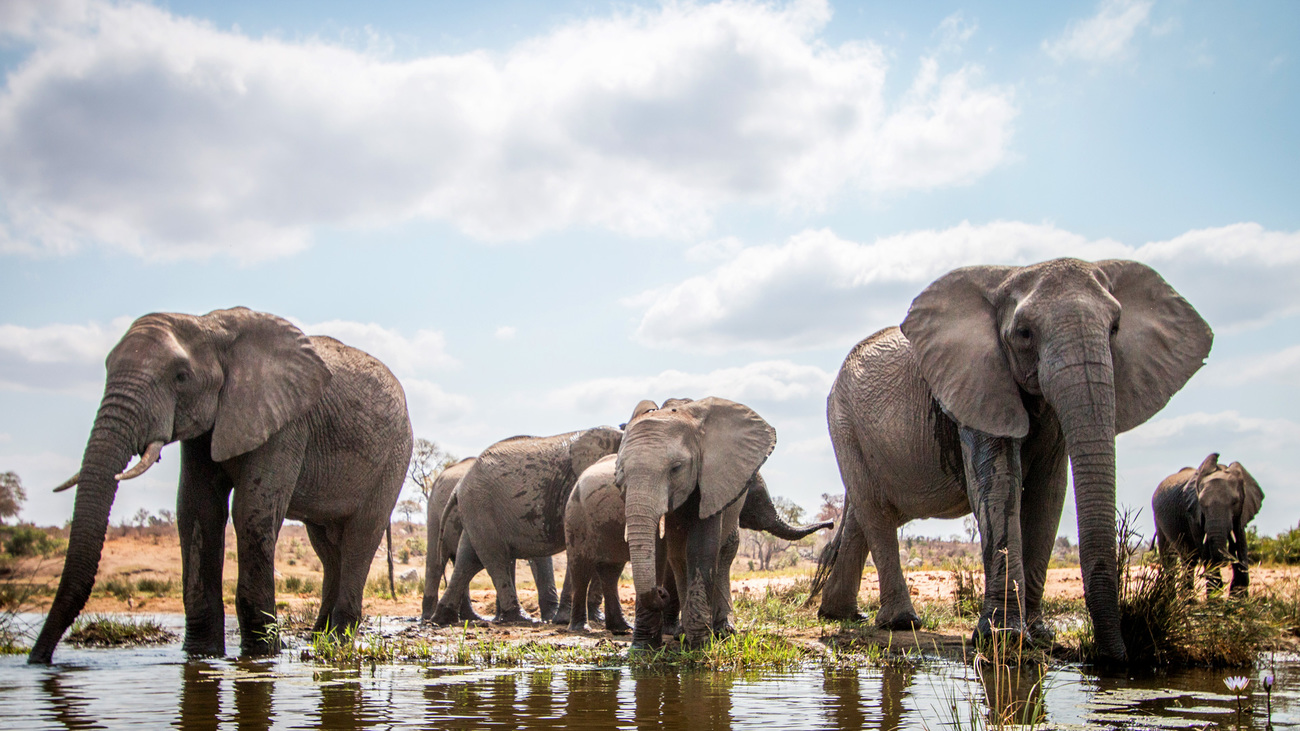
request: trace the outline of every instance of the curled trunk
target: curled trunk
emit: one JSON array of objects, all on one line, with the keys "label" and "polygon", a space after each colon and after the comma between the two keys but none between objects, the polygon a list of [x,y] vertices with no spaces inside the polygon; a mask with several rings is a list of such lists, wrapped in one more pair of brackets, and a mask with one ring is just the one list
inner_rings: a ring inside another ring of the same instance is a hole
[{"label": "curled trunk", "polygon": [[115,476],[124,469],[137,448],[132,435],[135,420],[131,406],[115,403],[106,397],[98,415],[84,454],[64,566],[57,591],[42,629],[29,655],[28,662],[34,664],[48,664],[58,642],[86,604],[93,587],[105,539],[110,513],[118,483]]},{"label": "curled trunk", "polygon": [[1112,361],[1108,341],[1103,337],[1089,337],[1063,338],[1069,348],[1047,353],[1040,366],[1040,378],[1044,395],[1057,413],[1065,438],[1075,490],[1081,570],[1086,603],[1093,625],[1096,642],[1102,656],[1117,661],[1127,659],[1120,626],[1119,581],[1116,547],[1115,398]]},{"label": "curled trunk", "polygon": [[763,531],[784,540],[797,541],[821,529],[834,527],[833,521],[799,525],[792,525],[786,522],[777,511],[761,475],[757,473],[748,485],[746,498],[740,516],[740,527],[745,529]]}]

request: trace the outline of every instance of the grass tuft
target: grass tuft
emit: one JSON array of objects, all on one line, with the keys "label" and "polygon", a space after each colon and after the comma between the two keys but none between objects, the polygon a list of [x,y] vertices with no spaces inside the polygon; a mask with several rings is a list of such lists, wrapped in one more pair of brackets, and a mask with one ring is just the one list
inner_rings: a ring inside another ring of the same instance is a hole
[{"label": "grass tuft", "polygon": [[157,644],[163,644],[177,640],[176,634],[164,628],[153,619],[129,617],[122,619],[100,615],[82,616],[77,619],[66,639],[72,645],[94,647],[114,647]]}]

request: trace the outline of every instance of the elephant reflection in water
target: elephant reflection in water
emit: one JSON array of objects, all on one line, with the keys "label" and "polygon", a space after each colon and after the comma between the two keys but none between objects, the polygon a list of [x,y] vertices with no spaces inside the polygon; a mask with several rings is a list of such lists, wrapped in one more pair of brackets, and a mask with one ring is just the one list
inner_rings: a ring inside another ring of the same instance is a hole
[{"label": "elephant reflection in water", "polygon": [[72,692],[71,689],[65,688],[62,676],[54,673],[40,681],[40,687],[44,696],[50,699],[51,708],[46,717],[51,724],[70,729],[99,729],[107,727],[95,723],[93,715],[89,711],[89,700]]},{"label": "elephant reflection in water", "polygon": [[[183,666],[181,691],[175,727],[187,729],[218,729],[223,718],[222,699],[223,686],[229,676],[222,665],[205,661],[191,661]],[[273,698],[274,688],[273,663],[262,661],[239,662],[237,666],[244,673],[254,676],[232,679],[234,702],[233,714],[241,731],[266,731],[274,726]],[[264,675],[266,679],[257,679],[257,675]]]},{"label": "elephant reflection in water", "polygon": [[430,728],[446,729],[515,728],[545,729],[571,727],[572,723],[566,719],[568,713],[557,697],[554,671],[547,669],[530,672],[508,672],[493,678],[426,686],[424,693],[426,704],[426,722]]},{"label": "elephant reflection in water", "polygon": [[[883,731],[901,728],[907,710],[904,701],[909,696],[916,669],[906,665],[882,667],[879,694],[861,690],[862,678],[860,672],[827,670],[823,683],[827,725],[838,728],[877,728]],[[879,705],[878,723],[870,706],[876,703],[877,697]]]},{"label": "elephant reflection in water", "polygon": [[635,704],[634,721],[637,727],[689,728],[693,731],[715,729],[730,729],[732,725],[732,686],[735,678],[729,673],[662,674],[633,671]]}]

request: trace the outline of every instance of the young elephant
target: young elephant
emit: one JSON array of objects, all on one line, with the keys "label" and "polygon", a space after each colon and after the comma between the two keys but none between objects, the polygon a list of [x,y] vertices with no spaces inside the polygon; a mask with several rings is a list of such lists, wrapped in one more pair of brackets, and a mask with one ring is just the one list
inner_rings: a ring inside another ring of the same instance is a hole
[{"label": "young elephant", "polygon": [[1199,563],[1205,567],[1208,594],[1220,590],[1222,585],[1220,571],[1225,560],[1231,563],[1233,576],[1230,586],[1231,596],[1247,595],[1249,582],[1246,526],[1259,511],[1264,495],[1258,483],[1238,461],[1226,466],[1218,464],[1219,453],[1211,453],[1197,469],[1186,467],[1162,481],[1153,495],[1152,505],[1157,531],[1157,544],[1162,559],[1169,561],[1176,557],[1193,566]]},{"label": "young elephant", "polygon": [[[93,587],[118,481],[139,475],[154,462],[165,444],[180,442],[180,477],[177,502],[186,626],[184,649],[193,654],[224,655],[226,631],[222,579],[227,521],[234,519],[239,573],[234,604],[245,654],[268,654],[280,650],[271,630],[275,620],[274,550],[283,520],[301,520],[324,569],[322,601],[314,629],[345,628],[361,621],[363,589],[375,552],[387,527],[411,457],[412,437],[403,389],[396,379],[377,359],[328,337],[308,337],[285,319],[241,307],[202,315],[155,313],[136,320],[108,356],[105,390],[79,472],[58,490],[78,485],[67,555],[59,587],[28,662],[49,663],[56,644],[85,604]],[[144,455],[137,466],[123,473],[132,454]]]},{"label": "young elephant", "polygon": [[[622,614],[618,592],[618,580],[630,556],[625,534],[626,528],[624,492],[615,484],[616,456],[611,455],[599,461],[583,473],[568,502],[565,521],[568,570],[564,590],[573,592],[572,601],[575,608],[592,606],[588,594],[591,581],[599,579],[605,606],[605,627],[618,635],[630,630]],[[754,530],[763,530],[785,540],[799,540],[818,530],[834,527],[831,521],[799,526],[788,525],[778,514],[760,474],[756,473],[747,489],[738,527]],[[588,616],[580,609],[573,612],[567,628],[574,632],[584,631]],[[663,581],[671,596],[677,594],[676,577],[666,577]],[[672,607],[665,612],[667,621],[675,624],[676,608]]]},{"label": "young elephant", "polygon": [[[448,561],[455,561],[457,548],[463,531],[463,524],[458,505],[452,501],[454,491],[476,460],[471,456],[443,470],[434,481],[427,503],[427,520],[428,532],[426,558],[425,589],[422,604],[422,620],[431,622],[438,600],[438,589]],[[554,572],[551,556],[529,559],[535,583],[539,591],[539,607],[543,619],[551,619],[557,611],[557,600],[554,593]],[[459,611],[461,621],[487,621],[474,611],[467,591],[463,597]]]},{"label": "young elephant", "polygon": [[[515,558],[547,559],[564,549],[564,509],[579,474],[602,457],[617,451],[624,432],[616,427],[603,426],[549,437],[520,436],[495,443],[484,450],[460,482],[444,512],[444,521],[454,509],[459,511],[463,525],[453,574],[435,609],[432,622],[443,625],[457,622],[470,582],[479,571],[487,568],[497,593],[497,621],[504,623],[533,623],[520,607],[514,581]],[[552,573],[546,572],[551,582],[545,587],[538,585],[539,595],[556,596]]]}]

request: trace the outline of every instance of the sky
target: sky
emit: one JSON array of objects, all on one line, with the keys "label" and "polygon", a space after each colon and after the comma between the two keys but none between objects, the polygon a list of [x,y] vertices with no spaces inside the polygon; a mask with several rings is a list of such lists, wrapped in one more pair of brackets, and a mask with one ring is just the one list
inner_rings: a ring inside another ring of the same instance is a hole
[{"label": "sky", "polygon": [[[1300,521],[1300,56],[1300,5],[1286,1],[1233,4],[1148,0],[1055,3],[637,2],[306,2],[6,0],[0,10],[0,470],[18,471],[29,494],[22,519],[60,525],[71,515],[73,495],[49,490],[77,469],[103,386],[105,355],[135,318],[154,311],[197,313],[240,305],[288,317],[310,334],[329,334],[380,357],[404,383],[415,433],[462,457],[515,434],[547,435],[626,420],[639,399],[720,396],[749,404],[776,428],[779,443],[763,470],[771,489],[815,513],[823,493],[843,494],[825,423],[825,394],[854,343],[902,319],[912,298],[945,271],[969,264],[1027,264],[1057,257],[1137,259],[1154,267],[1209,321],[1217,337],[1206,365],[1153,419],[1118,438],[1118,500],[1149,519],[1150,494],[1162,478],[1215,452],[1247,466],[1267,495],[1256,527],[1273,534]],[[173,444],[151,472],[120,487],[111,520],[174,506],[179,450]],[[904,529],[917,536],[962,533],[960,521],[919,521]],[[1060,533],[1076,534],[1070,499]]]}]

